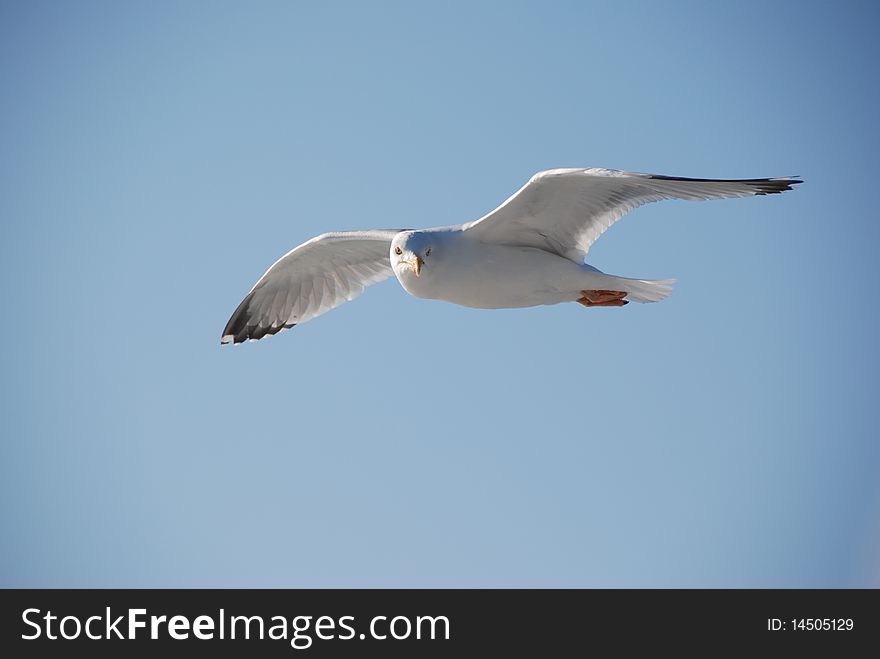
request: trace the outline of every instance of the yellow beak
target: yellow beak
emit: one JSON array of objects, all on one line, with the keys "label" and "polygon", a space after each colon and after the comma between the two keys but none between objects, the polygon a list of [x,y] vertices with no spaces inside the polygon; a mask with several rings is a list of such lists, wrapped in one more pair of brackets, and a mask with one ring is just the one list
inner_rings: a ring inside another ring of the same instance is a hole
[{"label": "yellow beak", "polygon": [[419,256],[415,256],[415,259],[411,260],[405,260],[401,262],[408,265],[417,277],[419,277],[422,266],[424,262]]}]

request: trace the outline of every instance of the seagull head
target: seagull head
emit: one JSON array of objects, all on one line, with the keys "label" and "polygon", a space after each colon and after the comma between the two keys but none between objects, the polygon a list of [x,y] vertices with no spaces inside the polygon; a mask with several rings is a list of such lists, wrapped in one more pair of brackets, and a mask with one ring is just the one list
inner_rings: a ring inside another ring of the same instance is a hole
[{"label": "seagull head", "polygon": [[412,274],[419,278],[425,269],[434,250],[433,237],[429,232],[408,231],[397,234],[392,241],[390,251],[390,256],[392,267],[397,276]]}]

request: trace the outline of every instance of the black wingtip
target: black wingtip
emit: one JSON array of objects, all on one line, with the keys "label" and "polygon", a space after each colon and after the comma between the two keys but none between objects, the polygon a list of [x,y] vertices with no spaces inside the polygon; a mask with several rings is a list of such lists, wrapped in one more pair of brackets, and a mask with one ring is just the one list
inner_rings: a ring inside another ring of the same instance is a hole
[{"label": "black wingtip", "polygon": [[751,187],[757,188],[756,195],[776,194],[788,191],[793,190],[795,185],[803,183],[803,180],[793,177],[783,177],[785,178],[758,179],[743,181]]},{"label": "black wingtip", "polygon": [[659,175],[651,175],[650,178],[660,180],[690,182],[738,183],[747,185],[755,190],[755,195],[759,195],[776,194],[794,189],[792,186],[803,183],[803,180],[797,177],[764,178],[752,179],[715,179],[697,178],[679,177]]},{"label": "black wingtip", "polygon": [[235,334],[230,334],[224,333],[221,338],[221,345],[226,345],[231,344],[236,345],[244,342],[248,340],[258,340],[267,336],[272,336],[283,330],[295,327],[297,323],[290,323],[278,326],[264,327],[260,326],[248,325],[244,327]]},{"label": "black wingtip", "polygon": [[230,318],[225,327],[221,336],[221,345],[242,343],[248,340],[258,340],[266,336],[277,334],[282,330],[294,327],[297,323],[288,323],[275,326],[264,326],[257,323],[250,311],[250,305],[253,298],[253,291],[244,298]]}]

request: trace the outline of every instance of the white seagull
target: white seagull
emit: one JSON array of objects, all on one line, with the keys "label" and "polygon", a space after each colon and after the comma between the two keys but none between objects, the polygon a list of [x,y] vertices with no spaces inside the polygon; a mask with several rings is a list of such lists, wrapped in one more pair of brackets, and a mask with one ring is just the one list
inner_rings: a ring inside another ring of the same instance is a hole
[{"label": "white seagull", "polygon": [[473,308],[515,308],[575,301],[587,307],[620,307],[632,300],[643,303],[660,301],[671,293],[674,280],[644,280],[608,275],[585,263],[584,259],[596,239],[625,213],[645,203],[668,199],[703,200],[781,193],[802,182],[794,177],[728,180],[672,177],[599,168],[547,170],[534,175],[522,188],[485,217],[462,225],[416,230],[393,229],[325,233],[297,246],[274,263],[250,290],[231,317],[222,333],[221,344],[256,340],[310,320],[361,294],[365,287],[395,275],[404,290],[415,297],[441,300]]}]

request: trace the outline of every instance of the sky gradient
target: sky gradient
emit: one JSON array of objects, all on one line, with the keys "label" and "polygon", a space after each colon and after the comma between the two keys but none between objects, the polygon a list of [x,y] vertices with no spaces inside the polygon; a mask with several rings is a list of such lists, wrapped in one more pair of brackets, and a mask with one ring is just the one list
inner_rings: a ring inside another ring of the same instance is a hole
[{"label": "sky gradient", "polygon": [[[486,586],[611,587],[880,586],[880,447],[877,440],[879,223],[876,204],[878,14],[873,4],[644,2],[310,3],[264,2],[8,2],[0,5],[0,261],[6,340],[0,345],[3,433],[0,449],[0,586]],[[220,332],[238,302],[269,265],[288,249],[325,230],[458,224],[490,211],[538,170],[574,166],[599,166],[695,177],[803,176],[805,183],[786,195],[703,203],[665,202],[636,209],[597,241],[588,260],[610,274],[679,280],[673,297],[659,304],[587,310],[578,305],[483,312],[411,298],[392,280],[310,323],[253,344],[220,348]]]}]

